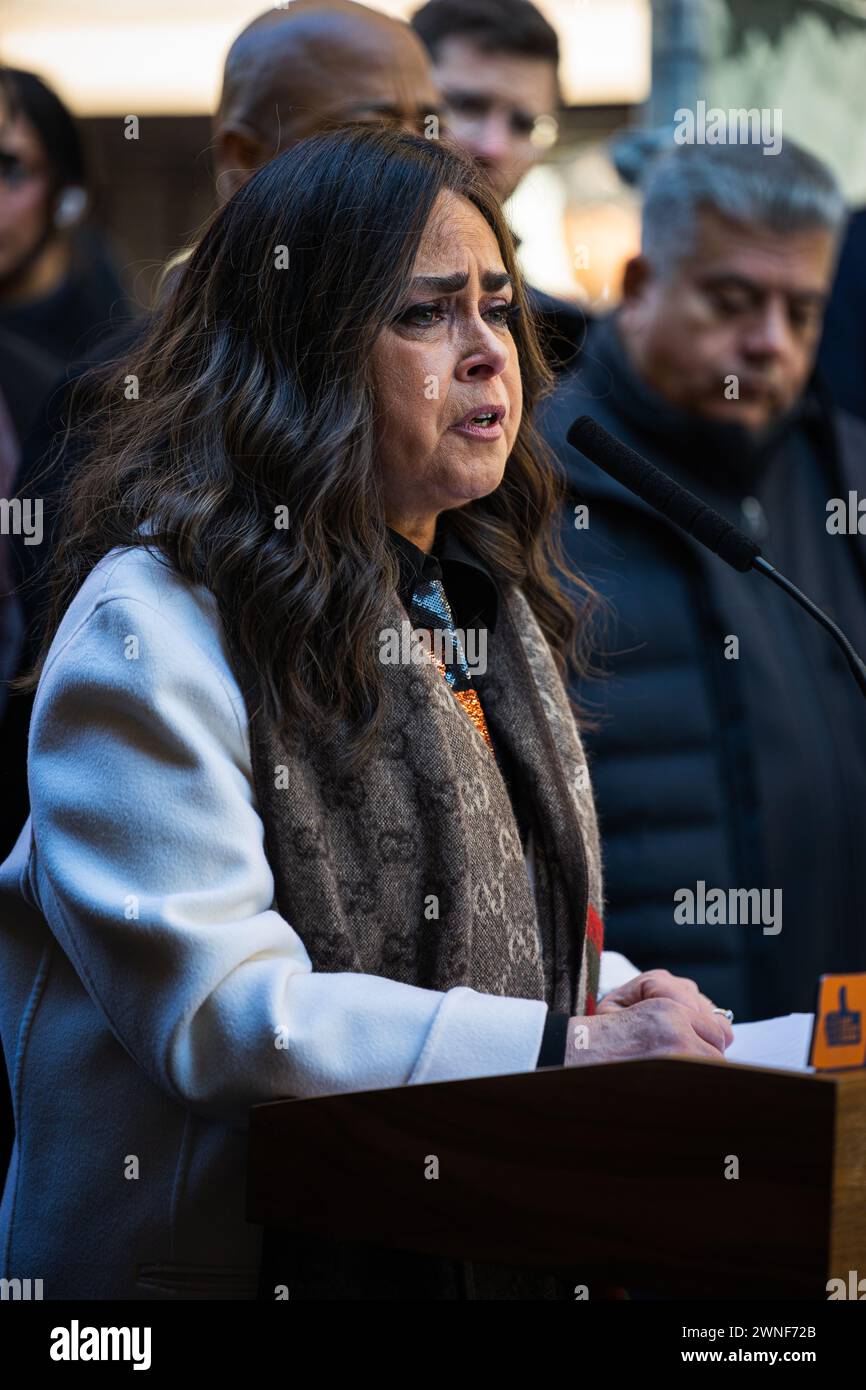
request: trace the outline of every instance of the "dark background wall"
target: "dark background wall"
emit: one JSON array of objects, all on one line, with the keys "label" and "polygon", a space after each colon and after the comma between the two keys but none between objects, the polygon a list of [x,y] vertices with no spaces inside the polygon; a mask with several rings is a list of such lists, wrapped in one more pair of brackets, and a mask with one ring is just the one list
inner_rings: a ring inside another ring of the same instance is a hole
[{"label": "dark background wall", "polygon": [[141,117],[138,140],[125,139],[123,117],[84,118],[80,122],[95,185],[94,220],[105,232],[128,291],[142,308],[149,306],[154,284],[165,259],[195,239],[195,234],[215,206],[212,164],[210,154],[211,122],[208,116]]}]

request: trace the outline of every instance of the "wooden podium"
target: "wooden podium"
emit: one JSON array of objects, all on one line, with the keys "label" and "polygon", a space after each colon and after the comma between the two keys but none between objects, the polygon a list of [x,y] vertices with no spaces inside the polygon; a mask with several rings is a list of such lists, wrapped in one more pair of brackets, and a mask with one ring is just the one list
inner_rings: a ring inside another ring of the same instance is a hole
[{"label": "wooden podium", "polygon": [[604,1283],[675,1296],[739,1298],[826,1298],[829,1277],[866,1276],[866,1071],[805,1075],[727,1062],[672,1058],[611,1063],[262,1104],[251,1111],[247,1218],[271,1231],[302,1231],[344,1242],[357,1242],[478,1261],[544,1269],[588,1285]]}]

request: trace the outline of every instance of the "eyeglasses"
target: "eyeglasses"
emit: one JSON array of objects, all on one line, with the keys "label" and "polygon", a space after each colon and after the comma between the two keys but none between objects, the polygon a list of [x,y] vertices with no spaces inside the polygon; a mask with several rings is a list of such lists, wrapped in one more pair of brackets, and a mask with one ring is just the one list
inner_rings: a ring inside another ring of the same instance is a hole
[{"label": "eyeglasses", "polygon": [[500,114],[506,119],[511,134],[515,140],[530,144],[537,148],[548,148],[554,144],[558,134],[558,124],[555,118],[550,114],[533,115],[525,110],[484,95],[451,91],[445,97],[447,109],[459,120],[463,133],[471,138],[472,134],[478,132],[491,115]]}]

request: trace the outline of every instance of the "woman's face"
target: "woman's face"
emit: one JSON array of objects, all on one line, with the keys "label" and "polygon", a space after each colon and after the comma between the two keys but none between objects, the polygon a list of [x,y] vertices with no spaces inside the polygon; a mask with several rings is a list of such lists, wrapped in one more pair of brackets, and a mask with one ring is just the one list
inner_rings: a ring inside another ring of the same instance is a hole
[{"label": "woman's face", "polygon": [[9,280],[21,265],[26,262],[45,234],[51,215],[51,180],[43,149],[36,131],[24,117],[9,119],[0,104],[0,283]]},{"label": "woman's face", "polygon": [[520,424],[522,405],[521,381],[515,343],[510,330],[512,290],[494,234],[476,207],[460,196],[443,191],[434,206],[413,267],[413,280],[395,321],[382,330],[374,346],[372,362],[378,407],[378,451],[388,524],[428,550],[432,543],[438,514],[489,494],[499,486]]}]

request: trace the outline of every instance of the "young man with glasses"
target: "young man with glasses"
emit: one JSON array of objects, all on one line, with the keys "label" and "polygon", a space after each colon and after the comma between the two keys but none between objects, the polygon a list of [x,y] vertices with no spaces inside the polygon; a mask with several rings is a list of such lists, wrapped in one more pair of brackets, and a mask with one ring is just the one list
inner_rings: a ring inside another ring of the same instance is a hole
[{"label": "young man with glasses", "polygon": [[[557,131],[556,115],[561,103],[558,75],[559,46],[556,32],[529,0],[429,0],[412,16],[411,25],[428,48],[450,135],[470,153],[486,173],[503,203],[509,198],[535,163],[555,142]],[[586,335],[587,317],[579,307],[533,288],[532,301],[541,321],[543,344],[550,365],[556,370],[572,363]]]}]

